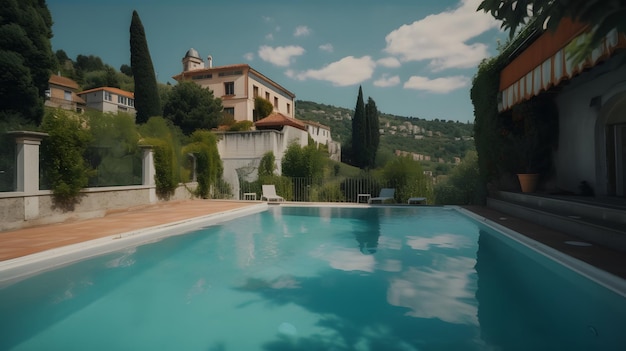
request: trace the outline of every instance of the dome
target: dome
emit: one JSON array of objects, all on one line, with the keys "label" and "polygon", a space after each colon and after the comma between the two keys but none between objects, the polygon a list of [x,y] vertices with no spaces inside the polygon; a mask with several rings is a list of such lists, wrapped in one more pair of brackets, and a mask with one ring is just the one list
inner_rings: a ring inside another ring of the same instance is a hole
[{"label": "dome", "polygon": [[191,57],[200,59],[200,55],[199,54],[194,48],[190,48],[187,52],[185,56],[186,57]]}]

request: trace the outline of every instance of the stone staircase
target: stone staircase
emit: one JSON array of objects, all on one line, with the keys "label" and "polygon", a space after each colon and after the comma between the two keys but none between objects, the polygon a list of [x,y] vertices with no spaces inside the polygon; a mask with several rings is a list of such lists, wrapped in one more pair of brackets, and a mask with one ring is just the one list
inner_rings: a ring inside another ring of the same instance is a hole
[{"label": "stone staircase", "polygon": [[554,196],[535,194],[528,194],[508,192],[499,192],[496,196],[488,198],[487,206],[499,211],[546,227],[555,230],[570,234],[588,242],[609,247],[626,253],[626,198],[593,198],[573,196]]}]

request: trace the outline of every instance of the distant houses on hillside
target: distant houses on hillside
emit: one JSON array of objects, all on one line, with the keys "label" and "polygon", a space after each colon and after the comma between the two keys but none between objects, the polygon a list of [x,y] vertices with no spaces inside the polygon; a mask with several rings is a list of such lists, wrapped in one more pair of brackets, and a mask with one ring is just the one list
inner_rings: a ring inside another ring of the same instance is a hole
[{"label": "distant houses on hillside", "polygon": [[49,86],[45,93],[46,99],[45,106],[70,110],[78,112],[82,112],[86,106],[84,101],[77,93],[79,86],[75,81],[69,78],[58,75],[51,75],[48,82]]}]

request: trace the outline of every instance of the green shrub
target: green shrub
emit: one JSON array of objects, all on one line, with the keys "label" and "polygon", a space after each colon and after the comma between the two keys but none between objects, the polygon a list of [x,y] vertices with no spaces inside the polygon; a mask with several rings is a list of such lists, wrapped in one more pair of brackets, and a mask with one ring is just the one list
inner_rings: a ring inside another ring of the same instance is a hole
[{"label": "green shrub", "polygon": [[182,132],[166,120],[161,117],[151,117],[147,122],[139,127],[140,135],[144,138],[140,140],[140,145],[152,145],[154,149],[155,179],[157,195],[166,199],[172,195],[178,186],[180,179],[180,167],[181,149],[180,145],[182,137]]},{"label": "green shrub", "polygon": [[49,135],[42,143],[41,147],[43,172],[52,190],[55,203],[60,206],[70,209],[78,202],[81,189],[87,186],[89,177],[94,172],[87,164],[83,156],[91,140],[91,133],[85,128],[86,122],[82,116],[59,109],[49,111],[45,114],[40,128]]},{"label": "green shrub", "polygon": [[432,187],[430,182],[423,173],[420,163],[408,157],[396,157],[387,163],[383,170],[383,177],[387,187],[395,188],[395,200],[400,203],[406,203],[408,198],[418,196],[427,198],[432,200]]},{"label": "green shrub", "polygon": [[482,192],[484,188],[481,185],[481,179],[479,170],[477,153],[474,151],[469,151],[466,155],[462,163],[456,166],[446,180],[436,185],[434,190],[435,194],[435,203],[447,205],[457,205],[482,204],[484,196]]},{"label": "green shrub", "polygon": [[252,121],[246,120],[242,121],[239,121],[235,122],[229,127],[228,131],[248,131],[252,130],[253,125],[254,125]]},{"label": "green shrub", "polygon": [[289,201],[293,200],[294,196],[293,188],[293,184],[290,178],[282,176],[272,175],[274,176],[261,176],[258,181],[259,185],[259,189],[261,189],[261,185],[268,185],[272,184],[276,186],[275,187],[277,195],[282,196],[285,200]]},{"label": "green shrub", "polygon": [[196,173],[198,184],[195,195],[204,198],[208,198],[212,186],[217,187],[218,181],[221,177],[223,172],[223,165],[217,149],[217,137],[209,131],[205,130],[195,130],[190,137],[191,143],[183,148],[183,154],[192,153],[196,158]]}]

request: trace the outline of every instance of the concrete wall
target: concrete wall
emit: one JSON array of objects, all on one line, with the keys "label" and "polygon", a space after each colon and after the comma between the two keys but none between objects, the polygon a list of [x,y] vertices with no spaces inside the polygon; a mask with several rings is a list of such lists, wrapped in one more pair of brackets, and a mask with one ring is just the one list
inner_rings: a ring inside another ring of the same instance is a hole
[{"label": "concrete wall", "polygon": [[558,149],[555,153],[556,179],[556,185],[559,189],[576,192],[582,180],[587,181],[595,190],[598,195],[606,195],[606,170],[607,166],[605,125],[607,117],[604,110],[610,108],[609,103],[611,96],[626,91],[626,65],[619,66],[619,62],[624,59],[624,55],[620,55],[607,62],[575,78],[559,92],[555,99],[559,110],[559,142]]},{"label": "concrete wall", "polygon": [[[55,205],[51,191],[40,191],[26,196],[23,192],[12,192],[0,193],[0,231],[19,229],[39,225],[55,223],[72,220],[101,217],[112,211],[144,206],[166,201],[154,196],[155,186],[123,186],[119,187],[88,188],[81,191],[80,201],[71,212]],[[188,189],[195,189],[198,183],[190,183],[185,186],[181,184],[172,196],[167,201],[175,201],[191,199],[192,195]]]},{"label": "concrete wall", "polygon": [[295,142],[302,146],[308,145],[308,134],[304,131],[293,127],[285,126],[282,131],[270,130],[251,131],[241,132],[229,132],[219,133],[218,151],[222,159],[224,168],[223,177],[233,188],[233,193],[238,199],[239,189],[239,175],[246,181],[255,181],[258,177],[258,169],[259,163],[264,154],[271,151],[276,158],[277,174],[281,174],[281,164],[284,153],[291,142]]}]

